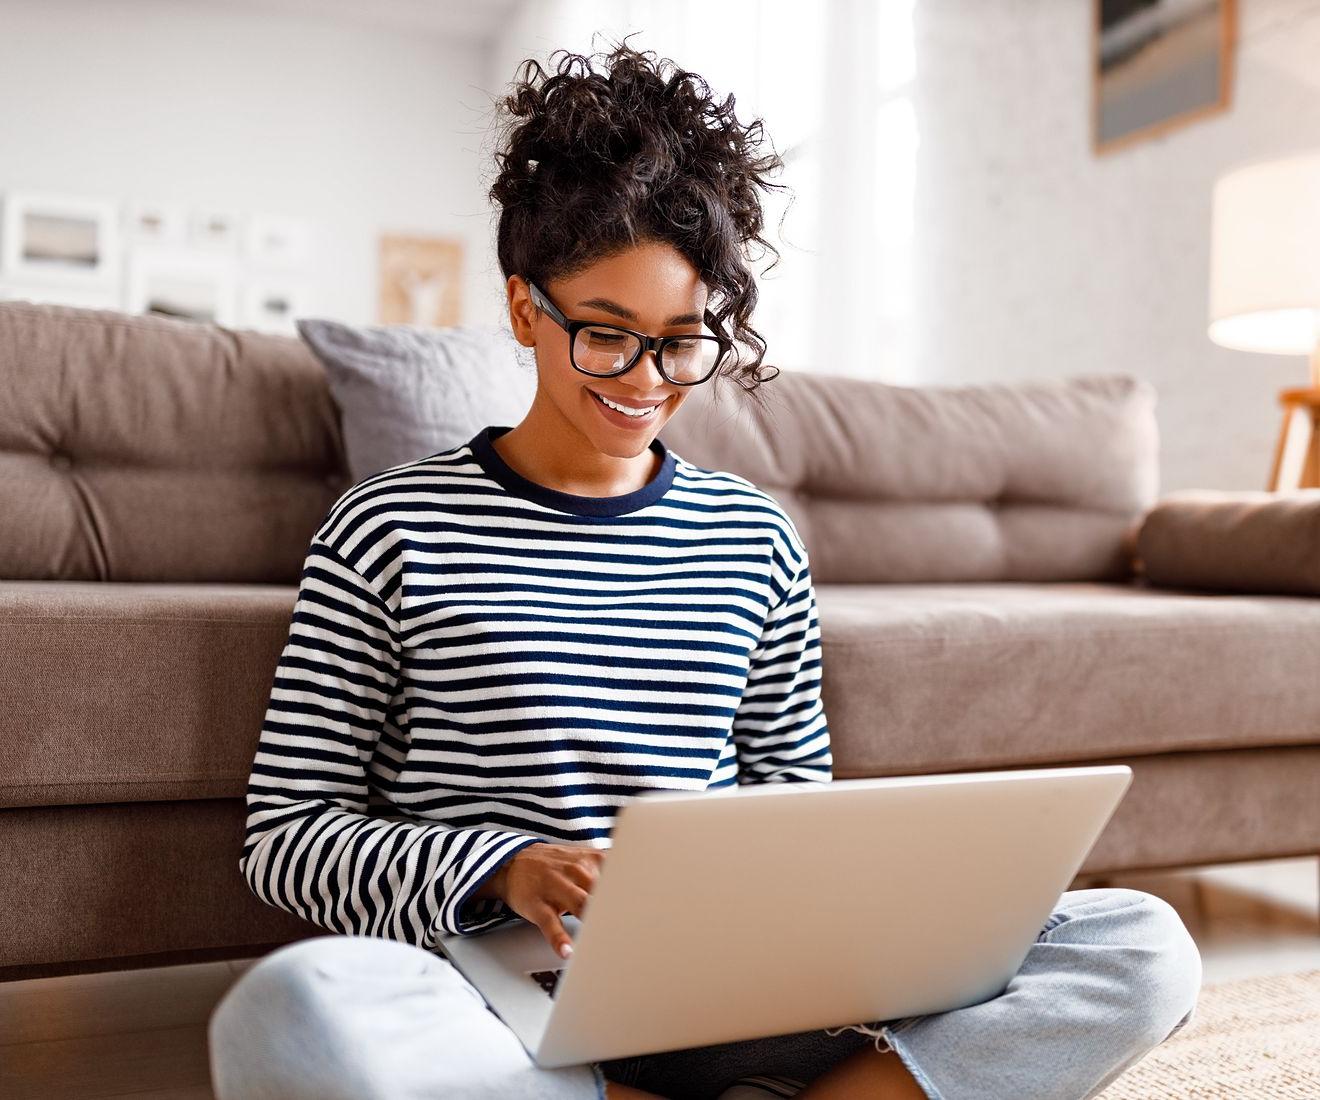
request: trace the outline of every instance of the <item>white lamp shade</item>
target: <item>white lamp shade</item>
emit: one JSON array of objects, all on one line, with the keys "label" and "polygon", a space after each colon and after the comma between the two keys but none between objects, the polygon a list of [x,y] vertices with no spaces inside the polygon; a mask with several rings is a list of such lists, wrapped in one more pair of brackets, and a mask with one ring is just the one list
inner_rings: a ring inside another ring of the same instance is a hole
[{"label": "white lamp shade", "polygon": [[1320,336],[1320,152],[1244,166],[1221,177],[1214,187],[1211,256],[1209,338],[1219,345],[1242,350],[1294,354],[1312,353]]}]

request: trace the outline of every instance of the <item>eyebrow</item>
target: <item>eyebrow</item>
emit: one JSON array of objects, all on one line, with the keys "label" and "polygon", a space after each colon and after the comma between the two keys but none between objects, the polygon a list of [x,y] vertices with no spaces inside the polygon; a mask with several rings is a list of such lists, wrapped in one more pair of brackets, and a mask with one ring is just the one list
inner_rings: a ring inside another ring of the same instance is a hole
[{"label": "eyebrow", "polygon": [[[623,306],[606,298],[594,297],[577,303],[577,307],[588,307],[595,308],[612,313],[621,318],[633,321],[637,321],[637,314]],[[689,313],[672,316],[665,322],[666,326],[684,324],[695,324],[703,322],[703,317],[699,314],[691,312]]]}]

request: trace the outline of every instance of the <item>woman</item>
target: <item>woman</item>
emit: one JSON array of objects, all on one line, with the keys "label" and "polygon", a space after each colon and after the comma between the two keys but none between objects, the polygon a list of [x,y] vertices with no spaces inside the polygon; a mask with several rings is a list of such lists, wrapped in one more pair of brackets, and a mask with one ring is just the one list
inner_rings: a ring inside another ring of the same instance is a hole
[{"label": "woman", "polygon": [[221,1100],[441,1097],[806,1097],[1079,1098],[1092,1095],[1190,1018],[1200,980],[1200,956],[1173,909],[1156,897],[1128,889],[1066,892],[1007,990],[995,999],[953,1012],[541,1070],[472,986],[434,949],[438,933],[471,934],[523,917],[567,958],[572,949],[561,916],[581,914],[608,852],[610,823],[620,806],[642,789],[715,789],[741,782],[829,782],[833,757],[820,696],[819,629],[807,551],[786,511],[743,477],[693,466],[656,437],[696,387],[724,377],[757,398],[766,346],[749,322],[757,299],[745,252],[763,241],[759,194],[779,159],[757,152],[760,122],[744,126],[698,77],[620,44],[603,61],[564,52],[553,74],[529,60],[504,104],[510,119],[492,196],[502,207],[497,241],[515,338],[535,351],[539,389],[521,424],[485,427],[466,443],[365,479],[336,501],[313,539],[249,783],[247,833],[239,866],[257,897],[335,933],[280,947],[248,970],[214,1011],[210,1032],[214,1087]]}]

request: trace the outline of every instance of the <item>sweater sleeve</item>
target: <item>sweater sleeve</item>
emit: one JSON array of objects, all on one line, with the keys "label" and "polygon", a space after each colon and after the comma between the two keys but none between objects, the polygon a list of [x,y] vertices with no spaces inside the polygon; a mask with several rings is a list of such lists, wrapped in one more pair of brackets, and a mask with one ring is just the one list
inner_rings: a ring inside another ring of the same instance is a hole
[{"label": "sweater sleeve", "polygon": [[821,698],[821,646],[816,601],[806,549],[797,543],[801,557],[785,593],[768,614],[759,643],[752,653],[747,685],[734,718],[732,733],[738,755],[740,784],[792,781],[831,781],[832,756],[829,732]]},{"label": "sweater sleeve", "polygon": [[542,839],[512,830],[452,827],[441,823],[368,817],[368,769],[399,686],[398,626],[388,604],[359,571],[317,534],[306,556],[288,638],[278,662],[248,785],[246,830],[238,867],[255,896],[329,931],[377,936],[433,949],[440,931],[467,935],[518,918],[500,899],[470,898],[511,854]]}]

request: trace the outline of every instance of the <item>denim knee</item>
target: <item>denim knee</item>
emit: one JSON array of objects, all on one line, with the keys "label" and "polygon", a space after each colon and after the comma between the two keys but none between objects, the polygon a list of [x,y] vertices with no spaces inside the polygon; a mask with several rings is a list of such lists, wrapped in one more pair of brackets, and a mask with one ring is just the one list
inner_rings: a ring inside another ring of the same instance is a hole
[{"label": "denim knee", "polygon": [[238,980],[214,1012],[210,1027],[213,1087],[217,1100],[419,1100],[429,1097],[450,1096],[484,1100],[600,1100],[606,1084],[597,1066],[585,1065],[545,1069],[536,1065],[514,1033],[489,1009],[480,994],[448,960],[413,945],[376,937],[335,935],[314,938],[281,947],[258,962]]},{"label": "denim knee", "polygon": [[346,1037],[334,1035],[332,1018],[322,1001],[326,992],[321,967],[334,967],[369,953],[378,958],[391,947],[408,953],[407,945],[357,937],[326,935],[298,941],[274,950],[246,969],[213,1010],[208,1025],[209,1056],[216,1100],[387,1100],[374,1079],[350,1053]]},{"label": "denim knee", "polygon": [[1185,1026],[1193,1017],[1202,982],[1202,960],[1196,943],[1176,909],[1164,899],[1144,891],[1124,890],[1133,903],[1128,910],[1130,919],[1123,927],[1122,940],[1126,946],[1140,949],[1140,965],[1134,973],[1134,1007],[1145,1010],[1141,1014],[1146,1036],[1152,1044],[1157,1044]]}]

